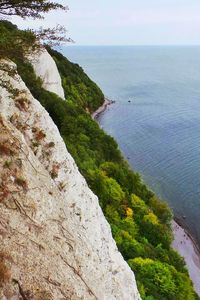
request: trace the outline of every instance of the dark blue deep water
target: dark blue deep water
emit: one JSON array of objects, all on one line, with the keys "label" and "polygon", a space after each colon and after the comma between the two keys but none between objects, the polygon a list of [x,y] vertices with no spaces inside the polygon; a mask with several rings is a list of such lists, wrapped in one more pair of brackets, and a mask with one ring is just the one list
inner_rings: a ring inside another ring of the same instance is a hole
[{"label": "dark blue deep water", "polygon": [[110,134],[116,138],[121,149],[133,168],[141,174],[147,184],[160,196],[168,202],[173,209],[175,215],[185,227],[187,227],[200,244],[200,47],[139,47],[66,47],[61,50],[71,61],[79,63],[90,77],[100,86],[106,96],[117,101],[107,111],[100,116],[99,121],[102,127]]}]

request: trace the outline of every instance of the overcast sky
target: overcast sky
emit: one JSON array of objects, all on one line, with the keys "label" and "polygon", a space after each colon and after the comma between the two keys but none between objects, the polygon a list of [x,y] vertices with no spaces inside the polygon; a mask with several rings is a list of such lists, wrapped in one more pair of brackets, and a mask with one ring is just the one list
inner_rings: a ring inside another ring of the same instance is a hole
[{"label": "overcast sky", "polygon": [[[181,44],[187,45],[194,44],[200,44],[200,0],[100,0],[96,1],[92,0],[69,0],[65,3],[70,7],[68,13],[57,12],[53,12],[47,17],[45,22],[33,21],[28,22],[29,26],[35,27],[42,24],[46,26],[53,26],[58,23],[66,26],[70,37],[75,40],[77,45],[155,45],[168,44],[166,45]],[[22,21],[17,20],[18,24],[25,26]]]}]

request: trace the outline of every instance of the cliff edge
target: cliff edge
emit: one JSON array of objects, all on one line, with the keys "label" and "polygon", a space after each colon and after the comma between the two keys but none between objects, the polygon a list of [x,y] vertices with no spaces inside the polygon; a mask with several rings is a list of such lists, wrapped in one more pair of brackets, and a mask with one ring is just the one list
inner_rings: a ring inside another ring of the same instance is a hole
[{"label": "cliff edge", "polygon": [[[112,237],[110,227],[105,219],[96,197],[88,187],[85,180],[79,172],[74,160],[68,152],[56,126],[46,111],[32,95],[16,71],[16,67],[12,62],[4,61],[0,73],[1,80],[4,84],[0,88],[0,221],[0,299],[4,300],[13,299],[72,299],[127,300],[140,299],[133,273],[119,252]],[[52,68],[56,68],[49,54],[42,54],[48,57],[48,64],[43,61],[41,73],[39,65],[35,68],[36,74],[41,77],[45,74],[53,74]],[[44,87],[48,88],[54,78],[52,77],[49,83],[44,81]],[[64,95],[59,87],[58,96]]]}]

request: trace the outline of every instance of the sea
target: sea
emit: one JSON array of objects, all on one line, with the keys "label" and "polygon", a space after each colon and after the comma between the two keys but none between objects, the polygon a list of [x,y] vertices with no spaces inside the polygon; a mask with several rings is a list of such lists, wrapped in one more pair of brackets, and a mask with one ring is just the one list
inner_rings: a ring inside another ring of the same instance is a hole
[{"label": "sea", "polygon": [[145,183],[160,197],[167,202],[173,210],[175,218],[188,230],[200,246],[200,46],[67,46],[62,48],[62,53],[71,61],[79,64],[90,77],[99,85],[106,97],[116,102],[100,115],[98,122],[102,128],[116,139],[125,158],[134,170],[140,173]]}]

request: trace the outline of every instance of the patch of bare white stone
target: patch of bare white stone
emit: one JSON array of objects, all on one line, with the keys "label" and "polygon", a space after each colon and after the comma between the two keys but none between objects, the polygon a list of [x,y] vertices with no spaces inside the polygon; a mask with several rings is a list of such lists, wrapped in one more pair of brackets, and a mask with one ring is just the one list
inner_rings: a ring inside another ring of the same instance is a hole
[{"label": "patch of bare white stone", "polygon": [[[112,237],[110,227],[106,220],[98,203],[98,199],[88,187],[86,181],[79,172],[73,159],[67,150],[57,128],[48,114],[38,101],[34,99],[22,80],[18,75],[10,77],[6,71],[0,71],[0,77],[6,82],[0,88],[0,145],[2,152],[0,159],[0,173],[3,190],[0,191],[0,257],[2,254],[9,272],[9,276],[0,290],[0,300],[20,299],[28,295],[34,299],[67,299],[76,300],[80,299],[117,300],[139,300],[140,298],[133,273],[119,252]],[[35,67],[37,75],[51,74],[51,79],[46,81],[57,82],[57,73],[51,71],[55,67],[49,54],[45,52],[45,59]],[[18,91],[17,96],[8,88],[8,84],[14,89]],[[59,86],[59,91],[53,90],[60,96],[64,95]],[[9,66],[15,70],[15,65],[10,61]]]}]

